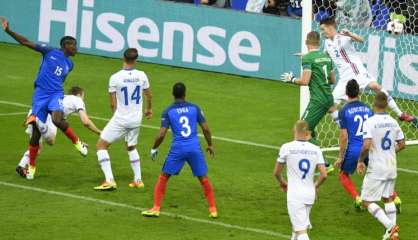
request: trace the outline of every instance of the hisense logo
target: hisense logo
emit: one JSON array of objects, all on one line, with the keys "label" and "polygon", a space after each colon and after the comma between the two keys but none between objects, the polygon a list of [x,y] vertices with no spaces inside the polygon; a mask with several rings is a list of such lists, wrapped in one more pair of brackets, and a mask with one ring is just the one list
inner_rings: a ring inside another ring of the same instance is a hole
[{"label": "hisense logo", "polygon": [[[111,12],[94,13],[94,0],[66,0],[66,9],[53,9],[53,0],[40,0],[40,6],[39,41],[50,42],[51,23],[55,22],[64,23],[66,35],[79,36],[80,48],[93,48],[108,52],[119,52],[128,46],[138,49],[143,58],[155,58],[160,57],[165,60],[174,61],[176,50],[181,48],[181,61],[185,63],[195,63],[210,66],[221,66],[229,62],[238,70],[249,72],[256,72],[260,70],[261,44],[256,35],[248,31],[240,31],[227,34],[225,29],[215,26],[205,26],[195,29],[188,23],[182,22],[167,21],[159,24],[160,28],[152,18],[138,16],[135,20],[128,22],[123,14]],[[106,41],[93,38],[95,30],[107,38]],[[82,1],[82,9],[79,13],[78,6]],[[196,46],[196,44],[205,50],[200,52]],[[81,21],[80,29],[77,28],[77,21]],[[252,60],[248,62],[248,56]]]}]

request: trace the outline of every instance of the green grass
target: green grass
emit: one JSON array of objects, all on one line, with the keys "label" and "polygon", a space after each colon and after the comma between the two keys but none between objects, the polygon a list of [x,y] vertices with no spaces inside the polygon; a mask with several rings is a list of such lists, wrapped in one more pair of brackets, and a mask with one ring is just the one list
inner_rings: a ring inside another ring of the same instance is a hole
[{"label": "green grass", "polygon": [[[281,239],[265,234],[245,231],[165,216],[155,219],[142,218],[137,210],[0,185],[0,215],[3,219],[0,229],[0,239],[162,239]],[[170,95],[171,85],[177,81],[184,81],[188,88],[188,99],[200,105],[203,110],[214,135],[276,146],[291,140],[291,127],[298,117],[299,101],[299,92],[296,86],[270,81],[149,64],[141,64],[137,66],[148,74],[153,92],[154,118],[142,123],[158,126],[160,113],[173,101]],[[28,181],[16,175],[14,169],[27,146],[28,138],[21,126],[24,115],[12,116],[0,116],[0,157],[0,181],[125,204],[142,208],[151,207],[153,186],[158,176],[170,143],[169,137],[162,145],[158,161],[153,163],[148,155],[157,130],[142,127],[138,146],[146,189],[138,191],[127,188],[132,175],[127,155],[122,142],[115,143],[110,150],[113,171],[119,187],[118,191],[106,193],[92,191],[92,187],[100,183],[103,177],[95,155],[94,145],[98,137],[81,126],[76,115],[68,119],[77,134],[91,146],[88,158],[82,159],[64,136],[59,132],[56,145],[52,147],[46,146],[38,159],[37,175],[35,181]],[[214,221],[288,234],[291,232],[284,196],[271,174],[277,155],[277,150],[215,140],[216,158],[208,160],[210,178],[213,183],[221,218]],[[367,212],[359,213],[354,210],[351,201],[340,185],[336,176],[331,176],[323,186],[311,215],[314,228],[310,234],[312,239],[330,240],[341,239],[379,239],[384,229]],[[1,100],[30,104],[34,80],[40,61],[39,54],[15,45],[0,44],[0,76]],[[85,88],[87,109],[90,115],[107,118],[111,117],[107,93],[107,84],[110,75],[121,68],[121,60],[82,55],[74,58],[75,68],[66,81],[65,88],[78,84]],[[187,166],[180,175],[170,180],[167,193],[162,206],[162,211],[207,220],[206,203],[197,180],[193,178]],[[397,189],[403,201],[403,213],[398,216],[402,239],[415,239],[418,210],[417,174],[399,172]],[[409,147],[399,155],[399,167],[417,170],[418,147]],[[0,113],[21,112],[26,108],[0,104]],[[95,121],[100,128],[104,127],[105,121]],[[359,187],[362,178],[355,176],[355,181]]]}]

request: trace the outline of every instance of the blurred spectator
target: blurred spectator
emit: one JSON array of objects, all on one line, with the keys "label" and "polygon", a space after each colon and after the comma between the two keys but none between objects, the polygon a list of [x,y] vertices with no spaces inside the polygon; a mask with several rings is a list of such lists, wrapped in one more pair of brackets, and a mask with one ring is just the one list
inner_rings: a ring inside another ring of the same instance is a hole
[{"label": "blurred spectator", "polygon": [[248,0],[245,10],[248,12],[260,13],[264,10],[262,9],[267,6],[267,0]]},{"label": "blurred spectator", "polygon": [[288,16],[297,18],[301,18],[302,16],[302,0],[290,0],[289,3],[287,10],[287,12]]},{"label": "blurred spectator", "polygon": [[336,5],[336,0],[314,0],[313,10],[314,16],[315,21],[319,22],[324,19],[332,17],[335,17],[336,13],[337,6]]},{"label": "blurred spectator", "polygon": [[266,6],[263,11],[263,12],[269,14],[280,15],[280,11],[279,7],[278,0],[268,0],[267,8]]}]

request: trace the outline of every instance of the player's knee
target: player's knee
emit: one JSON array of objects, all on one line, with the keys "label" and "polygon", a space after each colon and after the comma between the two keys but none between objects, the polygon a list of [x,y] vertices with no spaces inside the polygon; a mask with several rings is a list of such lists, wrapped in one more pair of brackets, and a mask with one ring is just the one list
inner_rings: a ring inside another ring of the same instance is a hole
[{"label": "player's knee", "polygon": [[55,138],[49,138],[51,139],[46,139],[46,143],[51,146],[53,146],[55,143]]},{"label": "player's knee", "polygon": [[96,149],[98,150],[102,150],[107,149],[107,148],[109,145],[107,142],[100,138],[96,144]]}]

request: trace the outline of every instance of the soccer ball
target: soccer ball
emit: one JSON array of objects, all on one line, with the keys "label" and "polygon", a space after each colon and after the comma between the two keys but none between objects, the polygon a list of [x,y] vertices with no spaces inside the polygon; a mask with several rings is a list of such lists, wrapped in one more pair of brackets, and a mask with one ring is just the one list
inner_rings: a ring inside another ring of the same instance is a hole
[{"label": "soccer ball", "polygon": [[387,31],[392,34],[397,35],[399,35],[403,33],[404,29],[404,25],[399,19],[395,19],[391,21],[387,24]]}]

